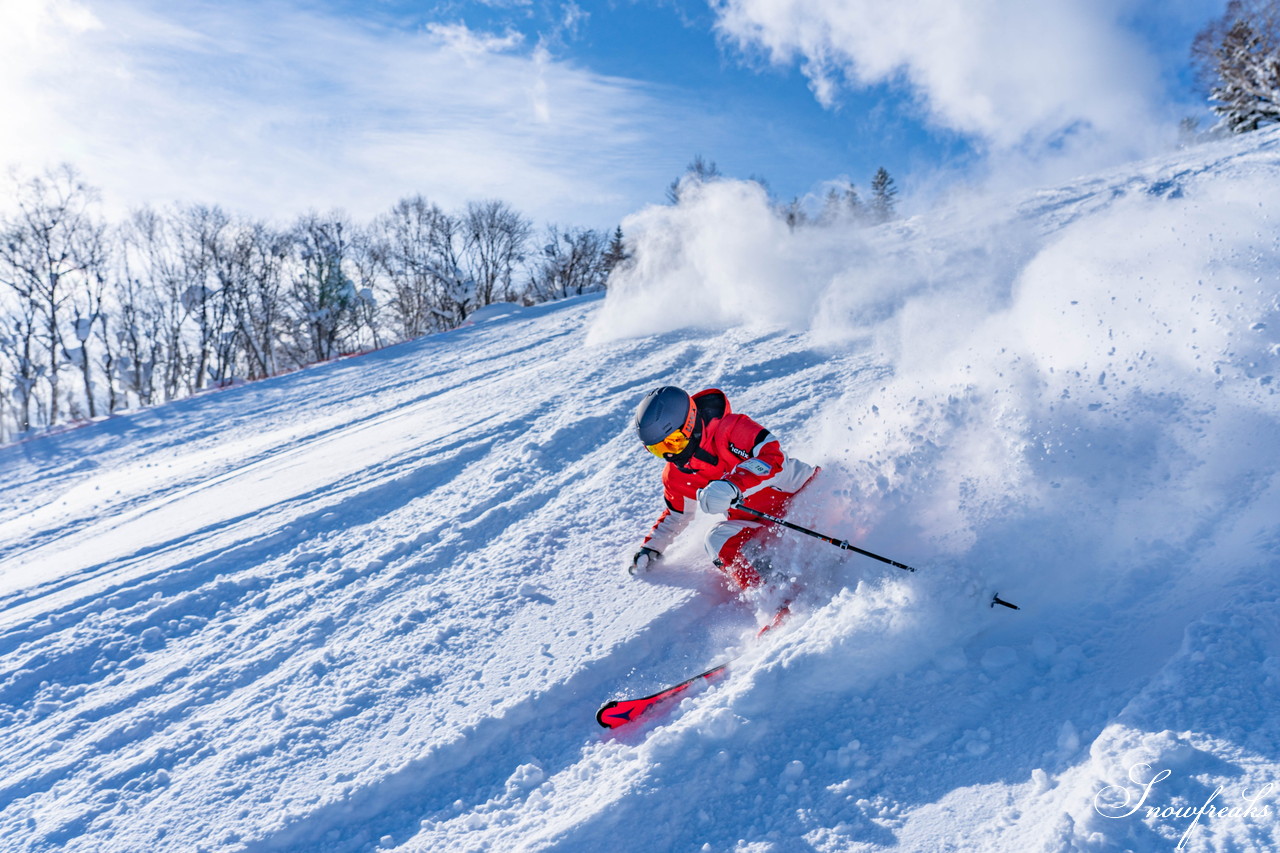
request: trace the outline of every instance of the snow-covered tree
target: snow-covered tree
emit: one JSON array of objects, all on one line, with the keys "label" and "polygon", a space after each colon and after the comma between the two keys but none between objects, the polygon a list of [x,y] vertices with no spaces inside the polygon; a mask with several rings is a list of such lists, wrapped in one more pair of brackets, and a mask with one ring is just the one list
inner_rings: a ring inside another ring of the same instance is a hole
[{"label": "snow-covered tree", "polygon": [[1234,133],[1249,132],[1269,123],[1280,122],[1280,0],[1232,0],[1221,18],[1214,20],[1198,34],[1193,44],[1192,53],[1200,77],[1208,86],[1213,112],[1221,117],[1219,126]]},{"label": "snow-covered tree", "polygon": [[289,293],[295,329],[291,341],[294,356],[302,363],[327,360],[341,354],[345,340],[351,329],[358,293],[348,271],[352,226],[343,214],[335,213],[325,216],[311,213],[299,218],[292,232],[293,241],[292,266],[289,278]]},{"label": "snow-covered tree", "polygon": [[352,278],[356,293],[352,314],[355,339],[363,347],[379,348],[383,346],[382,331],[382,315],[378,292],[381,272],[376,242],[369,228],[361,228],[354,232],[349,256]]}]

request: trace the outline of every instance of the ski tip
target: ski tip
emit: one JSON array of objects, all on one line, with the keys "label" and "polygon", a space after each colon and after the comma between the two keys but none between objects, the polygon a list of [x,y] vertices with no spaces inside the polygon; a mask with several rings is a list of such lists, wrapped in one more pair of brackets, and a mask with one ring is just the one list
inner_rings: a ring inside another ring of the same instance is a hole
[{"label": "ski tip", "polygon": [[605,716],[607,712],[618,705],[618,701],[610,701],[604,705],[597,711],[596,720],[601,727],[608,729],[615,728],[620,722],[612,721]]}]

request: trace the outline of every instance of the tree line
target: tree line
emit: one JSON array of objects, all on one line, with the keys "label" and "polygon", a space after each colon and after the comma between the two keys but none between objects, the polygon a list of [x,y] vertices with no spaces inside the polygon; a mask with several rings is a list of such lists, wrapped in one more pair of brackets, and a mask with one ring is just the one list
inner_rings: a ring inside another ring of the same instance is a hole
[{"label": "tree line", "polygon": [[306,213],[285,228],[230,214],[217,206],[197,204],[135,210],[121,222],[108,223],[99,211],[99,193],[67,165],[27,178],[13,176],[13,212],[0,217],[0,443],[32,430],[185,397],[208,388],[266,377],[346,353],[372,349],[461,325],[475,310],[501,300],[529,304],[602,290],[610,271],[626,257],[622,233],[550,225],[537,232],[530,220],[500,200],[475,201],[451,213],[419,195],[405,198],[369,223],[357,224],[342,213]]},{"label": "tree line", "polygon": [[[478,309],[502,300],[531,304],[603,290],[612,271],[629,256],[620,226],[611,233],[552,224],[536,231],[532,221],[501,200],[476,201],[450,213],[421,195],[407,196],[368,223],[355,223],[343,213],[306,213],[285,227],[231,214],[217,205],[191,204],[136,209],[119,222],[108,222],[100,211],[100,193],[68,165],[31,176],[11,175],[12,213],[0,215],[0,444],[35,430],[186,397],[209,388],[268,377],[344,354],[368,350],[459,327]],[[865,203],[851,183],[831,188],[818,213],[809,213],[798,199],[773,209],[793,227],[817,223],[877,224],[895,218],[896,187],[883,167],[871,180],[871,198]],[[721,177],[716,165],[698,156],[667,193],[673,205],[691,185]]]},{"label": "tree line", "polygon": [[[828,184],[828,189],[815,212],[811,200],[796,197],[787,203],[772,202],[774,211],[792,228],[811,224],[830,225],[841,223],[863,226],[880,225],[897,218],[897,201],[898,191],[895,181],[884,167],[879,167],[869,182],[870,197],[864,200],[853,183],[844,180]],[[678,204],[688,191],[692,188],[724,177],[715,162],[696,155],[684,172],[667,187],[666,198],[669,204]],[[760,185],[772,199],[772,194],[766,181],[758,176],[747,179]]]}]

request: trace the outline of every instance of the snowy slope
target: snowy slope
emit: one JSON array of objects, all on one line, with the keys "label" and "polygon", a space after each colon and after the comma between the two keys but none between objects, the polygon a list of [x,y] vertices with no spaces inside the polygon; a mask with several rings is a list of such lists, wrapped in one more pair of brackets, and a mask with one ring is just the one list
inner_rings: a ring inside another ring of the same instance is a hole
[{"label": "snowy slope", "polygon": [[[680,207],[640,211],[625,226],[639,241],[638,263],[608,295],[499,315],[462,330],[0,450],[0,850],[1009,850],[1173,850],[1234,850],[1280,849],[1280,582],[1280,336],[1280,135],[1274,132],[1191,150],[1018,199],[976,200],[870,232],[828,227],[787,231],[749,184],[715,183]],[[641,393],[665,382],[719,387],[824,472],[793,510],[799,519],[921,568],[915,576],[793,536],[778,551],[808,587],[786,629],[749,644],[758,608],[733,599],[707,565],[694,530],[642,581],[621,568],[660,506],[656,463],[634,444],[627,421]],[[646,693],[742,651],[731,676],[628,731],[604,735],[592,715],[605,698]],[[991,611],[984,602],[996,588],[1024,611]]]}]

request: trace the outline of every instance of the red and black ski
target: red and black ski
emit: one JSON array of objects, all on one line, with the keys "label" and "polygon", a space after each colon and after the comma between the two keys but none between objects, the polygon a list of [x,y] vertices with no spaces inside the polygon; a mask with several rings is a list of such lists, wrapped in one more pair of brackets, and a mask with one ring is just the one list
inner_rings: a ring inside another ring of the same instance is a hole
[{"label": "red and black ski", "polygon": [[730,664],[724,663],[650,696],[642,698],[608,702],[597,711],[596,718],[600,725],[606,728],[616,728],[636,720],[648,712],[657,705],[684,692],[701,680],[710,680],[726,671]]},{"label": "red and black ski", "polygon": [[[610,701],[600,708],[596,716],[598,723],[605,728],[617,728],[632,722],[646,714],[659,704],[683,693],[700,681],[710,681],[727,670],[731,663],[726,662],[668,688],[646,697],[635,699]],[[777,627],[790,615],[789,599],[781,607],[772,620],[761,628],[756,636],[760,637],[770,630]]]}]

